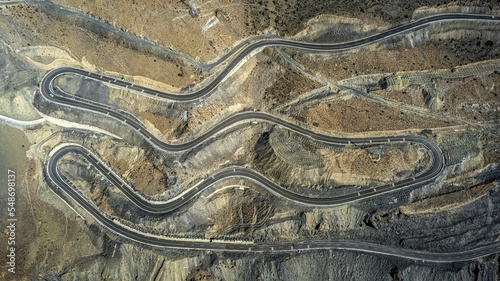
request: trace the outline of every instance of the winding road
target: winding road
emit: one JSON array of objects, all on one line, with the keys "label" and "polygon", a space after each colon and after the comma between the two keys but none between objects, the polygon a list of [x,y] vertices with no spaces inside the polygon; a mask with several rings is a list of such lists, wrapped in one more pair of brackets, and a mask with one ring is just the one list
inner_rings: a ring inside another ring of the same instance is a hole
[{"label": "winding road", "polygon": [[[76,153],[82,155],[88,160],[104,175],[114,184],[129,196],[138,196],[134,193],[127,194],[126,189],[132,190],[128,187],[124,189],[122,181],[114,176],[89,150],[77,145],[67,145],[56,150],[47,166],[46,175],[52,182],[51,186],[58,195],[62,191],[82,208],[107,230],[117,235],[138,243],[154,247],[184,249],[247,252],[281,252],[304,251],[326,249],[349,250],[416,260],[420,261],[444,263],[464,261],[479,258],[500,252],[500,242],[460,252],[440,253],[406,249],[360,241],[299,241],[292,243],[256,243],[241,241],[208,240],[204,241],[172,238],[147,234],[124,226],[113,218],[110,218],[97,209],[95,205],[87,201],[57,169],[57,161],[67,153]],[[210,179],[198,184],[195,192],[200,192],[211,182],[216,182],[216,176]],[[172,210],[183,204],[185,200],[182,198],[168,203]],[[182,196],[187,198],[187,193]],[[270,185],[265,188],[270,189]]]},{"label": "winding road", "polygon": [[[190,101],[205,96],[214,90],[238,65],[242,61],[253,52],[260,48],[269,47],[283,47],[307,50],[310,52],[324,52],[343,51],[375,43],[387,38],[403,33],[425,27],[432,23],[445,21],[460,20],[500,21],[500,16],[465,14],[445,14],[425,18],[408,24],[399,26],[380,33],[357,40],[347,42],[331,44],[323,44],[293,41],[285,39],[274,38],[261,40],[248,45],[240,44],[222,57],[223,59],[217,61],[217,64],[222,64],[236,53],[236,54],[221,72],[205,86],[193,92],[182,94],[167,93],[160,91],[140,86],[123,80],[88,72],[84,70],[72,68],[58,68],[49,73],[44,77],[43,81],[52,81],[59,75],[72,73],[83,75],[90,78],[109,83],[136,91],[143,94],[175,101]],[[209,65],[212,67],[216,65]]]},{"label": "winding road", "polygon": [[397,142],[414,142],[426,146],[432,157],[432,165],[419,174],[404,180],[377,187],[363,189],[356,193],[327,198],[309,197],[288,191],[275,184],[259,173],[242,167],[231,167],[223,169],[190,188],[180,196],[167,202],[153,202],[145,200],[131,189],[127,184],[110,170],[101,160],[88,150],[78,145],[66,145],[52,151],[45,171],[51,187],[59,195],[61,190],[109,231],[136,242],[156,247],[253,252],[276,252],[321,249],[338,249],[353,250],[434,262],[449,262],[473,259],[499,252],[500,243],[456,253],[434,253],[403,249],[397,249],[386,246],[362,242],[336,241],[316,241],[268,244],[240,243],[222,241],[204,242],[154,236],[131,229],[108,217],[85,199],[60,173],[57,167],[58,162],[65,154],[74,153],[82,155],[103,175],[141,209],[153,213],[166,213],[174,211],[194,198],[201,192],[220,180],[233,177],[247,178],[257,183],[276,195],[298,203],[314,206],[331,206],[349,203],[410,186],[426,184],[432,181],[441,174],[445,165],[441,150],[434,142],[422,136],[414,135],[361,138],[337,138],[316,133],[272,115],[260,112],[244,112],[236,114],[221,122],[194,140],[180,144],[169,144],[161,141],[146,129],[144,125],[133,116],[124,112],[86,100],[67,95],[54,87],[54,80],[61,75],[72,73],[158,98],[184,102],[200,98],[210,93],[248,56],[257,49],[271,46],[296,48],[321,52],[341,51],[373,43],[392,36],[424,27],[434,22],[453,20],[474,20],[499,21],[499,17],[481,15],[447,14],[423,19],[362,39],[344,43],[332,44],[321,44],[298,42],[282,39],[265,39],[240,48],[236,48],[224,56],[227,60],[231,55],[235,54],[222,71],[203,87],[196,91],[183,94],[166,93],[144,87],[122,80],[74,68],[58,68],[46,74],[40,84],[40,92],[44,98],[52,102],[98,113],[115,119],[131,127],[154,146],[165,151],[176,152],[188,150],[199,145],[236,124],[258,120],[280,125],[321,143],[343,145],[364,145]]}]

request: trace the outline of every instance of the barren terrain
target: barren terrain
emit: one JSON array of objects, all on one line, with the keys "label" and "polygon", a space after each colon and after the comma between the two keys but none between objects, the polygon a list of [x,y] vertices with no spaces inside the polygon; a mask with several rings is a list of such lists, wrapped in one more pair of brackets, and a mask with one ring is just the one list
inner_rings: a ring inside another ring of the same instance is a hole
[{"label": "barren terrain", "polygon": [[[222,169],[235,166],[255,170],[288,191],[311,198],[340,196],[418,176],[435,162],[426,146],[407,141],[368,145],[329,145],[272,123],[251,120],[232,125],[187,151],[173,152],[159,149],[127,124],[102,114],[53,102],[40,94],[40,81],[48,71],[61,67],[74,67],[172,93],[183,94],[202,87],[227,65],[209,66],[239,44],[263,39],[260,35],[328,43],[357,39],[427,15],[450,12],[463,13],[500,14],[496,1],[347,1],[154,1],[145,5],[130,1],[61,1],[0,4],[0,127],[3,137],[0,167],[17,170],[18,233],[16,275],[10,275],[4,262],[0,267],[0,279],[11,280],[316,280],[498,280],[499,253],[459,263],[432,263],[352,251],[326,250],[280,253],[229,252],[151,248],[108,231],[61,190],[52,190],[46,167],[52,153],[61,145],[76,144],[87,148],[145,200],[162,202],[176,198]],[[220,180],[171,213],[152,214],[140,209],[82,157],[69,154],[62,158],[58,168],[84,198],[117,223],[137,231],[192,242],[214,243],[213,239],[235,243],[299,243],[303,241],[357,241],[427,252],[458,252],[496,243],[500,229],[500,151],[499,140],[500,98],[500,27],[498,22],[449,21],[435,24],[368,45],[339,52],[318,53],[300,49],[267,47],[253,53],[204,98],[183,102],[164,100],[77,75],[62,75],[53,81],[55,87],[69,97],[86,100],[132,116],[161,141],[178,145],[198,138],[231,115],[247,111],[267,113],[316,133],[344,138],[382,136],[420,135],[436,143],[446,164],[440,174],[429,181],[346,204],[327,206],[304,204],[279,195],[243,176]],[[2,230],[2,243],[7,241],[8,230]],[[5,193],[0,195],[0,202],[7,202]]]}]

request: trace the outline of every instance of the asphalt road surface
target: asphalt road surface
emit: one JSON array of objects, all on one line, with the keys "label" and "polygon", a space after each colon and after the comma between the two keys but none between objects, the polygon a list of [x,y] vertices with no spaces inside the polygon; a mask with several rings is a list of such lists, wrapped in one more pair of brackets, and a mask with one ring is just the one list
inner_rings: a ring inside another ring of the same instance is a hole
[{"label": "asphalt road surface", "polygon": [[257,120],[277,124],[317,141],[330,144],[348,145],[355,144],[359,145],[378,144],[393,142],[415,142],[424,145],[432,155],[432,165],[426,170],[408,179],[373,188],[367,188],[352,194],[326,198],[305,196],[291,192],[278,186],[257,172],[240,167],[232,167],[224,169],[203,180],[178,197],[168,202],[161,203],[146,201],[136,193],[89,151],[82,147],[75,145],[64,146],[54,151],[47,164],[46,175],[54,191],[58,194],[64,193],[80,206],[109,231],[136,242],[156,247],[251,252],[278,252],[323,249],[337,249],[352,250],[433,262],[451,262],[473,259],[499,252],[500,243],[455,253],[435,253],[389,247],[365,242],[339,241],[307,241],[292,243],[256,244],[249,242],[206,241],[184,240],[150,235],[128,228],[100,212],[93,204],[88,202],[59,172],[57,165],[60,158],[68,153],[76,153],[83,156],[141,209],[154,213],[166,213],[174,211],[194,198],[201,192],[216,182],[229,177],[240,177],[249,179],[261,185],[276,195],[298,203],[315,206],[332,206],[348,203],[389,192],[412,185],[420,185],[432,181],[441,174],[445,164],[441,150],[434,142],[422,136],[415,135],[360,138],[338,138],[319,134],[265,113],[257,112],[244,112],[234,115],[218,124],[206,133],[192,141],[175,145],[162,142],[149,132],[139,120],[127,113],[93,102],[68,96],[53,87],[54,79],[63,74],[72,73],[139,92],[146,95],[177,101],[189,101],[208,95],[246,57],[257,49],[270,46],[296,48],[319,52],[328,52],[345,50],[373,43],[395,35],[421,28],[438,21],[463,20],[499,21],[499,17],[480,15],[449,14],[434,16],[396,27],[387,31],[355,41],[335,44],[320,44],[300,42],[272,38],[259,41],[247,45],[241,44],[223,57],[227,59],[233,57],[219,74],[203,88],[186,94],[174,94],[161,92],[118,79],[74,68],[60,68],[47,73],[40,84],[40,92],[47,99],[55,103],[91,111],[111,117],[130,126],[156,147],[168,151],[176,152],[191,149],[230,127],[239,123]]},{"label": "asphalt road surface", "polygon": [[[223,56],[225,60],[229,59],[235,52],[236,54],[222,71],[206,86],[193,92],[181,95],[177,94],[167,93],[133,84],[133,83],[93,73],[88,72],[84,70],[72,68],[59,68],[49,73],[44,77],[43,81],[51,81],[56,77],[62,74],[69,73],[81,74],[91,78],[110,83],[148,95],[176,101],[190,101],[204,96],[214,90],[221,81],[246,57],[254,51],[260,48],[267,47],[283,47],[301,49],[313,52],[324,52],[343,51],[374,43],[399,34],[425,27],[432,23],[437,22],[457,20],[480,21],[489,21],[500,22],[500,16],[465,14],[445,14],[425,18],[408,24],[399,26],[380,33],[357,40],[342,43],[328,44],[324,44],[301,42],[275,38],[265,39],[255,42],[245,46],[241,45]],[[223,64],[224,60],[218,62]]]},{"label": "asphalt road surface", "polygon": [[[173,238],[146,234],[124,226],[115,219],[109,217],[101,212],[91,203],[87,201],[57,169],[57,161],[67,153],[78,153],[91,161],[99,171],[105,175],[109,175],[106,168],[98,164],[98,160],[85,148],[75,145],[68,145],[60,148],[53,154],[47,166],[46,175],[53,184],[49,184],[53,190],[65,200],[67,200],[62,192],[81,207],[107,230],[117,235],[138,243],[161,248],[225,251],[246,252],[279,252],[306,251],[324,249],[331,249],[355,251],[391,256],[430,262],[457,262],[475,259],[500,252],[500,243],[495,243],[485,246],[459,252],[439,253],[399,248],[359,241],[299,241],[292,243],[256,243],[245,241],[229,241],[212,239],[205,241]],[[120,187],[119,180],[111,182]],[[199,190],[203,190],[203,184],[199,184]],[[172,209],[176,208],[176,203],[172,203]]]}]

